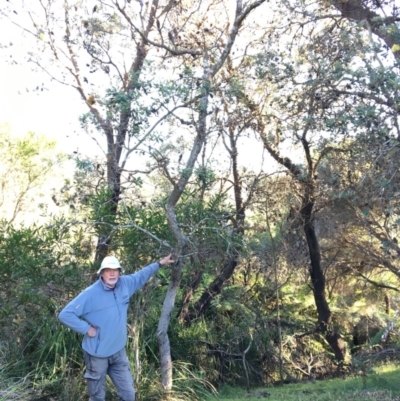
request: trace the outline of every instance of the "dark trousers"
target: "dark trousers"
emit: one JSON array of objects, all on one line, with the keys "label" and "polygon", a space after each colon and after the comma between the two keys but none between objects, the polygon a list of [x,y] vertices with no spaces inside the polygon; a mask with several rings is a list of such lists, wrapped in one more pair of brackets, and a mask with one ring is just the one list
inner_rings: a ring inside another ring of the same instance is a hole
[{"label": "dark trousers", "polygon": [[135,392],[133,384],[133,380],[128,359],[124,348],[122,350],[107,358],[99,358],[91,355],[84,351],[84,360],[86,367],[86,371],[83,377],[87,380],[87,384],[90,397],[89,401],[105,401],[105,385],[107,373],[109,375],[117,390],[119,401],[135,401]]}]

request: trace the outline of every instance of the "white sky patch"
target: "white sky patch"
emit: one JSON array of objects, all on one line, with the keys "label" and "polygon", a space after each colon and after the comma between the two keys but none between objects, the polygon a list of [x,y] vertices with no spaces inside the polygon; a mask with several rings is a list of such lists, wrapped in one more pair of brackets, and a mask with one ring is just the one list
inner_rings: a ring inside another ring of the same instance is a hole
[{"label": "white sky patch", "polygon": [[0,52],[0,123],[8,123],[14,135],[22,135],[29,131],[44,134],[48,137],[57,141],[59,149],[67,153],[78,152],[83,155],[91,155],[96,154],[96,146],[94,142],[80,127],[79,116],[87,111],[87,107],[79,98],[72,87],[68,87],[52,81],[48,75],[40,71],[33,71],[34,65],[26,61],[26,54],[31,46],[35,46],[35,40],[27,34],[22,34],[22,30],[3,17],[0,26],[0,34],[2,45]]}]

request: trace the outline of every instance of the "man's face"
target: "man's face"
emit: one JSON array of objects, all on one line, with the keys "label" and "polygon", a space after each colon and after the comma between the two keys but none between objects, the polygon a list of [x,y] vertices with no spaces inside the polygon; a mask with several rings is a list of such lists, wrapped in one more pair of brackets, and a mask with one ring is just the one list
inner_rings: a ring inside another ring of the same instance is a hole
[{"label": "man's face", "polygon": [[114,288],[117,282],[120,275],[120,273],[119,269],[116,269],[106,268],[101,271],[101,276],[104,283],[108,286],[112,288]]}]

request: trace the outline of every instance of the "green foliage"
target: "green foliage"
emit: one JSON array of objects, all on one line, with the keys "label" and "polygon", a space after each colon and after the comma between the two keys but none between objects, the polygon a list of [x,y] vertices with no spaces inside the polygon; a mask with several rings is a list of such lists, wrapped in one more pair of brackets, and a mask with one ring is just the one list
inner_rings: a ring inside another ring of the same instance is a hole
[{"label": "green foliage", "polygon": [[97,222],[100,227],[107,225],[111,225],[116,223],[116,218],[115,211],[116,205],[115,200],[112,199],[112,194],[111,189],[105,185],[98,188],[97,192],[93,194],[89,194],[87,197],[87,204],[89,212],[88,217],[90,221]]},{"label": "green foliage", "polygon": [[50,189],[45,181],[55,177],[56,173],[66,159],[66,156],[56,152],[56,143],[47,139],[44,135],[40,135],[30,132],[21,137],[13,136],[11,132],[4,127],[0,127],[0,156],[2,161],[0,171],[0,185],[2,189],[0,196],[1,217],[8,224],[17,221],[24,221],[27,216],[26,212],[32,213],[34,209],[38,215],[37,210],[49,200],[48,194]]}]

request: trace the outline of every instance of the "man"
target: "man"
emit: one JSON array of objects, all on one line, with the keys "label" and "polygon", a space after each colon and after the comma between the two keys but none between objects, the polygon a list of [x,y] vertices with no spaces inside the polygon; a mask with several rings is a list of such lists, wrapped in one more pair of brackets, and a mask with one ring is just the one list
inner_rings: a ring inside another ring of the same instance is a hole
[{"label": "man", "polygon": [[62,323],[79,333],[84,335],[82,345],[86,370],[84,376],[87,380],[88,389],[90,396],[90,401],[105,401],[105,387],[106,375],[108,374],[116,387],[120,401],[135,401],[135,394],[133,380],[125,350],[127,338],[127,312],[130,297],[137,291],[142,288],[161,266],[173,263],[172,255],[169,255],[133,274],[121,276],[124,271],[117,258],[113,256],[105,257],[98,272],[99,279],[92,285],[88,287],[75,298],[60,312],[59,317]]}]

